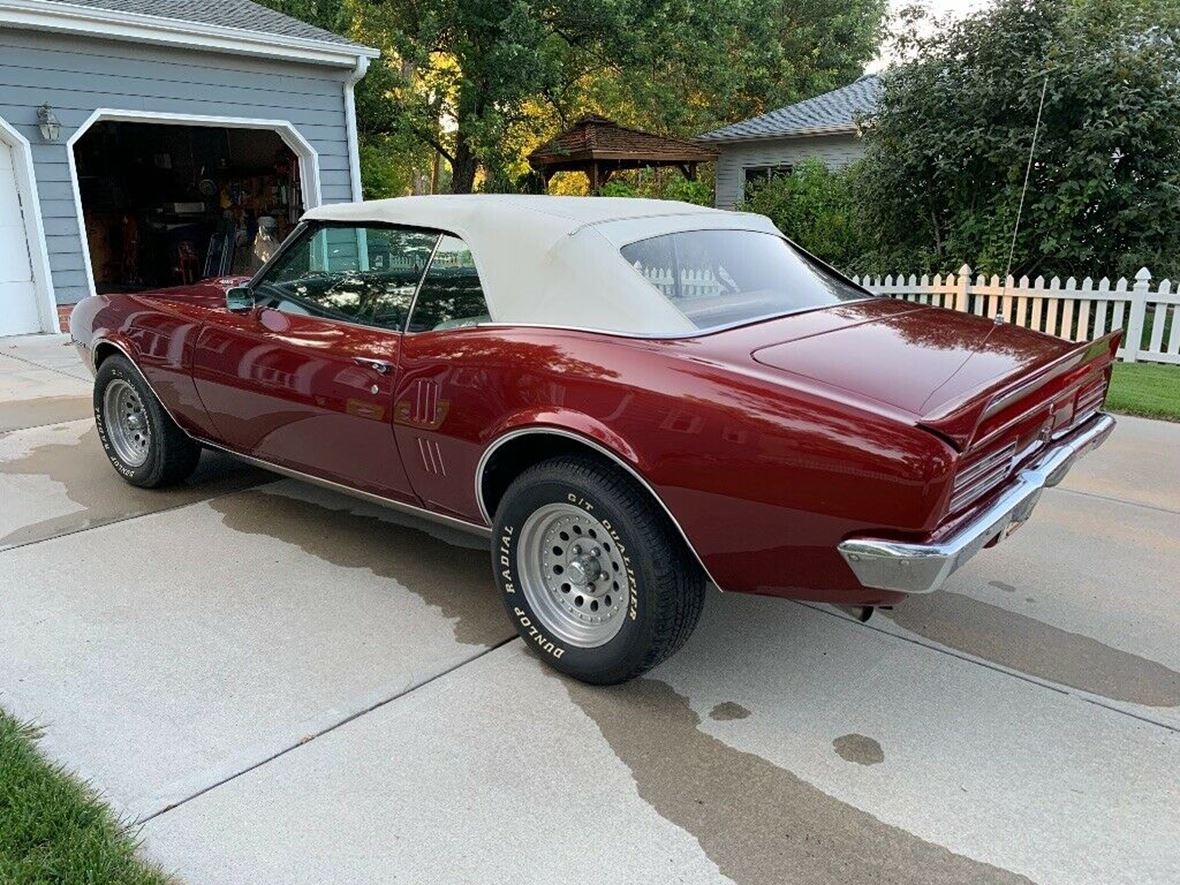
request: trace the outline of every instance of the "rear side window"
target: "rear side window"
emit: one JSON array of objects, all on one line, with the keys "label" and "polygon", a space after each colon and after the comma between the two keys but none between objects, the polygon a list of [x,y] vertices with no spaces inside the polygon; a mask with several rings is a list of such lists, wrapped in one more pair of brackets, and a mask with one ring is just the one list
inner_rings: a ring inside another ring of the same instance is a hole
[{"label": "rear side window", "polygon": [[443,235],[420,287],[409,322],[408,331],[418,332],[466,327],[489,321],[490,316],[477,271],[470,250],[462,240],[450,235]]},{"label": "rear side window", "polygon": [[734,230],[701,230],[666,234],[628,244],[620,249],[625,260],[700,330],[708,330],[873,296],[803,256],[781,237],[765,232]]}]

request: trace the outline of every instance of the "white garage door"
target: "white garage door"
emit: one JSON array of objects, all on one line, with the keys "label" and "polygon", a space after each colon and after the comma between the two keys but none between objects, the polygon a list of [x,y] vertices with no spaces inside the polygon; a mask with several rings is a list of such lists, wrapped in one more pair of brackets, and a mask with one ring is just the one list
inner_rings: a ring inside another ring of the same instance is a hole
[{"label": "white garage door", "polygon": [[0,140],[0,336],[39,331],[40,327],[26,225],[22,209],[21,195],[18,189],[12,148]]}]

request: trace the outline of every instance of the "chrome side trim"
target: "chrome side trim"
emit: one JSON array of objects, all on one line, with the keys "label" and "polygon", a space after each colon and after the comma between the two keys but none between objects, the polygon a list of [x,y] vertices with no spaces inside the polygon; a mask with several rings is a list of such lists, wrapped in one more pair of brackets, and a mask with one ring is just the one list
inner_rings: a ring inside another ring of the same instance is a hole
[{"label": "chrome side trim", "polygon": [[939,588],[951,574],[992,541],[1003,540],[1029,518],[1044,489],[1059,484],[1077,459],[1099,446],[1108,438],[1117,423],[1110,415],[1099,414],[1061,442],[1047,449],[1031,464],[1019,471],[1015,479],[996,501],[984,508],[947,537],[934,543],[918,544],[871,538],[851,538],[839,544],[837,549],[864,587],[914,594],[929,593]]},{"label": "chrome side trim", "polygon": [[435,512],[421,507],[360,490],[353,487],[244,454],[218,443],[193,437],[203,445],[222,451],[246,462],[287,477],[303,481],[349,495],[368,502],[416,516],[487,539],[491,538],[490,527]]},{"label": "chrome side trim", "polygon": [[583,435],[563,429],[551,427],[536,426],[522,428],[506,432],[491,443],[481,456],[475,471],[475,496],[482,517],[490,526],[493,521],[483,498],[482,482],[487,465],[495,451],[510,440],[527,435],[550,435],[564,437],[585,445],[606,457],[622,468],[639,483],[660,506],[673,524],[710,583],[724,592],[724,588],[715,580],[674,514],[646,479],[631,465],[610,449]]}]

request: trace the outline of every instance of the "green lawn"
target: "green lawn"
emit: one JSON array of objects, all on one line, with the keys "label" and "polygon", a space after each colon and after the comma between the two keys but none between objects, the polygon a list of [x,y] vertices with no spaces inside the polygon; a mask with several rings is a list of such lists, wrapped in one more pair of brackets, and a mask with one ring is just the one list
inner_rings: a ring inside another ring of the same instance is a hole
[{"label": "green lawn", "polygon": [[1111,411],[1175,421],[1180,421],[1180,365],[1169,365],[1154,363],[1130,363],[1115,363],[1106,406]]},{"label": "green lawn", "polygon": [[89,787],[43,759],[35,748],[37,732],[0,711],[0,881],[9,885],[60,883],[159,885],[171,881],[159,871],[140,862],[135,857],[136,838],[128,828],[117,821]]}]

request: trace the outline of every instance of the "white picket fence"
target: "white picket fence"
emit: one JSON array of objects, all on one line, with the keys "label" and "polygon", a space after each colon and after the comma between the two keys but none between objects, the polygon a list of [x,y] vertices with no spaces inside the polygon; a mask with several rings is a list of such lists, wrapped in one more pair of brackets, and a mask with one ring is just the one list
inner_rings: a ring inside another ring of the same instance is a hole
[{"label": "white picket fence", "polygon": [[1132,283],[1121,277],[1113,286],[1105,276],[1096,284],[1088,276],[1079,283],[1072,276],[1063,283],[1055,276],[1047,283],[1039,275],[1031,284],[1026,276],[1017,281],[1009,275],[1006,285],[994,274],[989,280],[980,274],[972,281],[970,267],[964,264],[957,274],[868,277],[851,279],[873,292],[910,301],[945,307],[988,317],[1002,316],[1005,321],[1078,342],[1090,340],[1121,327],[1125,332],[1118,354],[1125,362],[1145,361],[1180,364],[1180,291],[1174,293],[1171,281],[1164,279],[1152,290],[1150,271],[1141,267]]},{"label": "white picket fence", "polygon": [[697,297],[712,297],[721,294],[723,287],[711,270],[681,269],[678,287],[672,269],[660,267],[645,267],[641,271],[644,277],[666,296],[686,298]]}]

